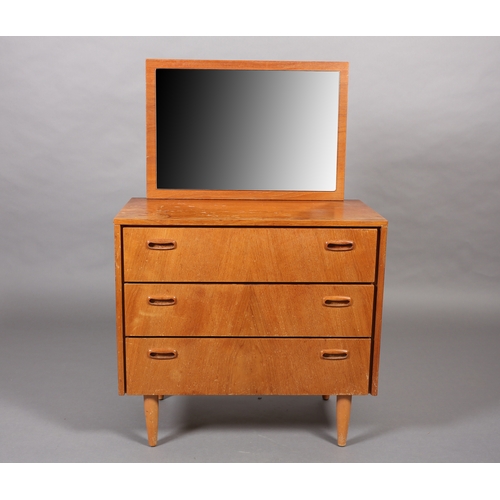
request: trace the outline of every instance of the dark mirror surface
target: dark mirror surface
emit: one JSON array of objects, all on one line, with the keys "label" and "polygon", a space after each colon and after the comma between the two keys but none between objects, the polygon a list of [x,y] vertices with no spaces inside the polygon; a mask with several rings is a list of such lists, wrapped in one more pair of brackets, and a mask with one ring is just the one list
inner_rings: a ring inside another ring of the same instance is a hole
[{"label": "dark mirror surface", "polygon": [[205,70],[193,69],[156,69],[157,154],[157,188],[164,189],[260,190],[335,191],[336,185],[337,139],[339,95],[339,73],[316,71]]}]

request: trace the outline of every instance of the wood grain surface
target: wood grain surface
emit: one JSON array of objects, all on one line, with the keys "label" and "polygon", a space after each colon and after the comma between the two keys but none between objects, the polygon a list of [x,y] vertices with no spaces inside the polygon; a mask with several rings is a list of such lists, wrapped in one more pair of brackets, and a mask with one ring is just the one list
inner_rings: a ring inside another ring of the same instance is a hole
[{"label": "wood grain surface", "polygon": [[[370,339],[308,339],[242,338],[126,338],[127,394],[212,395],[282,395],[367,394],[369,389],[370,357]],[[324,350],[346,350],[348,356],[344,359],[323,359],[320,354]],[[154,354],[176,351],[176,358],[159,359]]]},{"label": "wood grain surface", "polygon": [[334,201],[322,201],[216,200],[158,200],[142,198],[132,198],[117,215],[114,220],[115,224],[128,225],[155,226],[277,226],[285,227],[300,226],[310,227],[355,226],[377,227],[387,225],[386,219],[362,202],[358,200]]},{"label": "wood grain surface", "polygon": [[[124,279],[128,282],[327,282],[374,283],[377,255],[377,230],[341,228],[325,229],[288,228],[155,228],[125,227],[123,231],[124,251]],[[329,251],[324,246],[329,242],[347,242],[352,242],[352,251]],[[150,249],[148,245],[161,243],[175,241],[175,249],[169,250]]]},{"label": "wood grain surface", "polygon": [[277,336],[320,337],[371,337],[374,291],[374,285],[309,285],[193,284],[134,284],[126,283],[125,288],[125,336]]}]

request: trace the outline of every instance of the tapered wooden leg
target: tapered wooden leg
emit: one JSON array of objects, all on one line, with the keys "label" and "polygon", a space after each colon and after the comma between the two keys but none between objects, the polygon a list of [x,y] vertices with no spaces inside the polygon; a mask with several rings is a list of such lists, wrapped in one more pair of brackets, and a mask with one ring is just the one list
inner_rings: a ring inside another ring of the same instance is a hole
[{"label": "tapered wooden leg", "polygon": [[330,397],[329,395],[324,395],[322,396],[323,400],[328,401]]},{"label": "tapered wooden leg", "polygon": [[144,409],[146,422],[146,426],[148,437],[148,441],[149,445],[153,447],[157,445],[158,421],[158,396],[154,395],[144,395]]},{"label": "tapered wooden leg", "polygon": [[352,397],[351,395],[338,395],[336,404],[337,424],[337,438],[338,446],[342,447],[346,445],[350,416]]}]

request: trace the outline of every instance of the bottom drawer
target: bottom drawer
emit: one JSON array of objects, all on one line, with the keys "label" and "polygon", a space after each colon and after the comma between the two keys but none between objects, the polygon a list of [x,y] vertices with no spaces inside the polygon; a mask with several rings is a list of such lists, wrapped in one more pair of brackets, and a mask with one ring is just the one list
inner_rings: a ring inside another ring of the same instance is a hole
[{"label": "bottom drawer", "polygon": [[126,338],[126,390],[127,394],[174,395],[306,395],[347,394],[360,395],[368,393],[370,366],[370,339],[233,338]]}]

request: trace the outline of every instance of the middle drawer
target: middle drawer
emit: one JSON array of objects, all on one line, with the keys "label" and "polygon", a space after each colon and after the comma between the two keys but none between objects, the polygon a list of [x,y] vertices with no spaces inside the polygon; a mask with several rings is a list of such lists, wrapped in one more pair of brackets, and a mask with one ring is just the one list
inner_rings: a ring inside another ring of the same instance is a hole
[{"label": "middle drawer", "polygon": [[125,305],[125,336],[237,336],[332,337],[371,337],[374,292],[374,285],[315,285],[297,284],[293,285],[275,284],[129,284],[124,285]]}]

